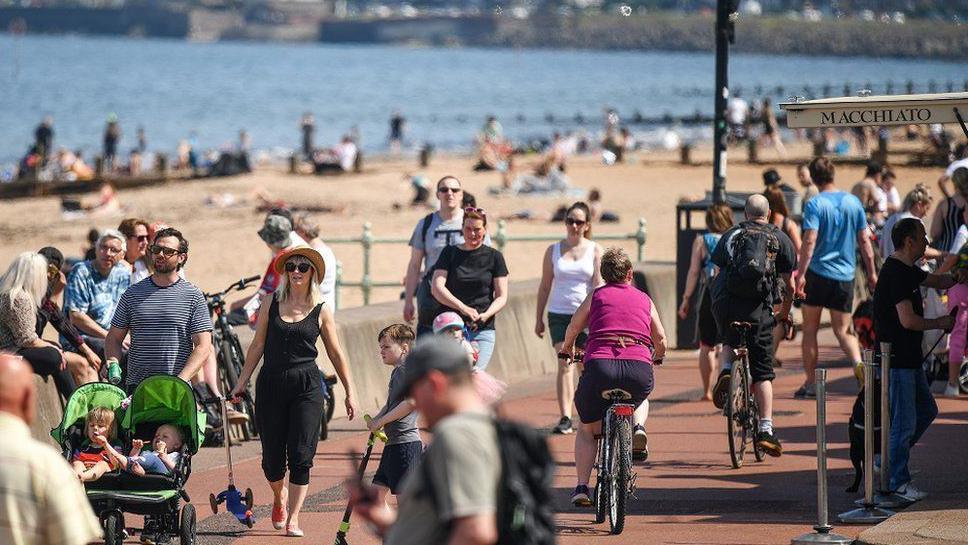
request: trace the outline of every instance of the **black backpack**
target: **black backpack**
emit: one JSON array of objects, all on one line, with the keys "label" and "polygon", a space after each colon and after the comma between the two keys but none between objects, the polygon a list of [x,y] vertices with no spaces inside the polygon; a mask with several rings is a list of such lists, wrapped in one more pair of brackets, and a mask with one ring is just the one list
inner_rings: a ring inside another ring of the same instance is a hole
[{"label": "black backpack", "polygon": [[729,293],[741,298],[764,300],[772,304],[777,297],[776,257],[780,250],[780,244],[775,232],[775,226],[770,225],[750,224],[739,229],[728,242],[730,259],[727,268],[726,286]]},{"label": "black backpack", "polygon": [[[499,480],[496,518],[498,530],[497,545],[553,545],[556,541],[552,488],[554,473],[554,463],[544,434],[526,425],[502,419],[494,419],[501,457],[502,468]],[[422,464],[425,481],[433,502],[437,505],[428,465]]]}]

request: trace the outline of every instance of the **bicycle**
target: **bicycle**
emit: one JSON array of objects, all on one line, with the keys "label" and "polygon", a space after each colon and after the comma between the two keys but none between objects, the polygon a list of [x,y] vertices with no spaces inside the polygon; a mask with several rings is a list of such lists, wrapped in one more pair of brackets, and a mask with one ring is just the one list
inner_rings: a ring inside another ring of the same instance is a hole
[{"label": "bicycle", "polygon": [[[221,292],[204,294],[210,312],[214,317],[213,342],[216,353],[218,365],[218,378],[221,388],[226,395],[233,390],[238,383],[245,361],[245,357],[239,340],[228,320],[228,316],[224,296],[233,291],[241,291],[247,288],[249,284],[260,279],[261,275],[255,275],[235,282]],[[255,409],[251,386],[247,386],[246,391],[237,405],[248,418],[247,423],[242,426],[243,439],[247,441],[258,435],[258,428],[255,417]]]},{"label": "bicycle", "polygon": [[[634,494],[636,474],[632,470],[632,438],[634,405],[626,402],[632,399],[632,394],[622,389],[616,388],[602,392],[602,397],[611,402],[602,421],[602,433],[598,437],[598,451],[594,468],[596,472],[596,486],[593,494],[596,511],[595,523],[602,523],[608,518],[612,535],[621,534],[624,529],[627,499]],[[583,356],[580,352],[573,356],[563,353],[558,356],[572,363],[582,362]]]},{"label": "bicycle", "polygon": [[758,405],[752,391],[752,380],[750,372],[747,339],[754,324],[746,322],[732,322],[731,327],[739,334],[739,346],[732,348],[737,359],[733,362],[731,371],[728,398],[723,410],[727,423],[730,455],[733,469],[738,469],[742,467],[747,444],[752,442],[754,456],[757,462],[763,461],[766,453],[756,444],[755,435],[759,427]]}]

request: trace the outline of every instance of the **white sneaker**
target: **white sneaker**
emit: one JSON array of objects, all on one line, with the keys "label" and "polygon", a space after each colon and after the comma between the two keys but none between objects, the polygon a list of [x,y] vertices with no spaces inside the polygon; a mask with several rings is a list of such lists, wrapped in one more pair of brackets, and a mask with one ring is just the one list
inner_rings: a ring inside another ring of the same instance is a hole
[{"label": "white sneaker", "polygon": [[946,397],[960,397],[960,389],[958,385],[953,385],[948,383],[945,388],[943,395]]},{"label": "white sneaker", "polygon": [[899,496],[909,501],[914,502],[925,499],[928,495],[926,492],[921,491],[914,487],[910,482],[898,488],[895,493]]}]

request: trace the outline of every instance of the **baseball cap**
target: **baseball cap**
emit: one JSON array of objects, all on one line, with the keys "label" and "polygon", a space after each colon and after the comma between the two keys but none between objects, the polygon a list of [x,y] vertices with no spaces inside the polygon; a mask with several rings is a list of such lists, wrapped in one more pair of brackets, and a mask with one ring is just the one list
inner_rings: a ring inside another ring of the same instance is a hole
[{"label": "baseball cap", "polygon": [[448,375],[455,375],[459,373],[470,373],[467,354],[460,344],[451,339],[433,336],[425,336],[417,344],[407,357],[405,367],[406,371],[404,384],[405,391],[409,391],[416,382],[425,376],[431,371],[436,370]]},{"label": "baseball cap", "polygon": [[266,243],[272,246],[283,247],[287,247],[292,229],[292,224],[290,220],[280,215],[271,215],[266,218],[263,226],[258,232],[259,237]]},{"label": "baseball cap", "polygon": [[763,179],[764,185],[768,186],[776,184],[780,182],[781,178],[777,170],[771,168],[764,171],[763,174]]},{"label": "baseball cap", "polygon": [[456,312],[448,311],[440,314],[433,320],[433,333],[438,334],[442,331],[451,327],[455,327],[463,329],[465,324],[463,320]]}]

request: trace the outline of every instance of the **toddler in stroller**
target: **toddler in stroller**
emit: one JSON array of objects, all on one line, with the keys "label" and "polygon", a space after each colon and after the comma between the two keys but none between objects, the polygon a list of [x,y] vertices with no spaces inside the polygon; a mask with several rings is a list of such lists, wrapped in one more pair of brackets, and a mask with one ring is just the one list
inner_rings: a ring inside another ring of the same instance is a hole
[{"label": "toddler in stroller", "polygon": [[162,424],[157,429],[151,444],[153,450],[144,450],[144,441],[140,439],[132,439],[132,447],[128,457],[126,457],[102,439],[103,446],[114,462],[128,471],[136,475],[142,476],[149,474],[171,475],[176,468],[180,457],[180,451],[184,444],[183,434],[176,426],[169,424]]},{"label": "toddler in stroller", "polygon": [[118,462],[110,455],[114,449],[109,443],[117,437],[117,422],[114,410],[106,407],[95,407],[86,413],[84,425],[86,441],[73,450],[70,456],[71,465],[78,478],[83,482],[89,482],[97,480],[105,474],[119,467]]}]

